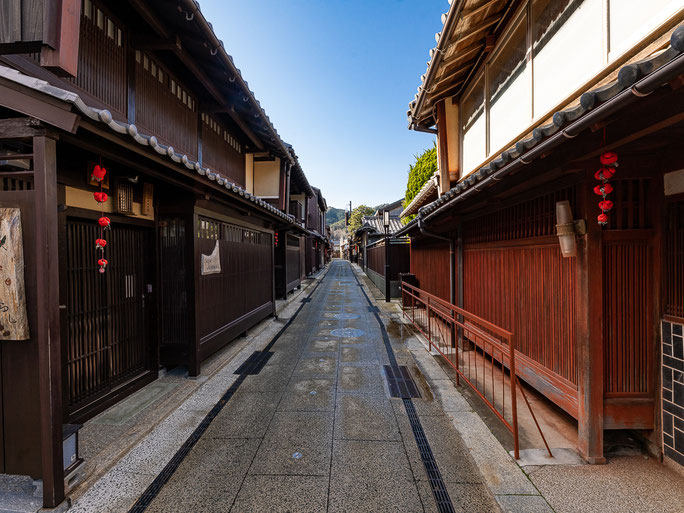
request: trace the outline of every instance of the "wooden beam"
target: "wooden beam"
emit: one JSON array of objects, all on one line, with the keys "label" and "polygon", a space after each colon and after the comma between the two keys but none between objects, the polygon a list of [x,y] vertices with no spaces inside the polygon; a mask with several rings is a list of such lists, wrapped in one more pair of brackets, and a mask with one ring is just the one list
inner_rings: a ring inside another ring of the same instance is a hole
[{"label": "wooden beam", "polygon": [[467,56],[475,52],[477,52],[483,49],[484,45],[482,41],[478,41],[478,42],[457,51],[455,50],[456,44],[451,45],[454,49],[453,53],[449,54],[447,51],[448,56],[443,59],[440,64],[440,69],[445,70],[451,66],[454,63],[464,59]]},{"label": "wooden beam", "polygon": [[163,39],[167,39],[171,36],[170,32],[160,20],[160,17],[155,13],[153,13],[151,9],[144,0],[131,0],[129,2],[134,9],[152,29],[157,35]]},{"label": "wooden beam", "polygon": [[477,58],[468,61],[449,73],[443,78],[432,85],[429,92],[433,93],[443,86],[443,85],[452,83],[455,78],[471,70],[473,65],[477,62]]},{"label": "wooden beam", "polygon": [[48,124],[69,132],[75,133],[78,125],[79,116],[72,112],[69,106],[63,102],[48,97],[42,93],[36,92],[32,90],[22,91],[23,87],[0,79],[0,105],[10,109],[41,120]]},{"label": "wooden beam", "polygon": [[461,41],[466,39],[482,31],[499,22],[502,17],[498,15],[494,15],[469,28],[469,29],[460,34],[457,35],[457,41]]},{"label": "wooden beam", "polygon": [[162,38],[146,35],[134,37],[133,42],[134,47],[136,50],[149,51],[178,51],[182,50],[182,44],[179,36],[178,35],[167,38]]},{"label": "wooden beam", "polygon": [[46,130],[39,120],[29,117],[23,117],[21,118],[16,118],[0,119],[0,139],[7,139],[28,138],[41,135],[45,135]]},{"label": "wooden beam", "polygon": [[502,0],[487,0],[479,6],[475,7],[468,8],[461,11],[461,17],[466,18],[478,14],[487,9],[491,6],[501,1]]}]

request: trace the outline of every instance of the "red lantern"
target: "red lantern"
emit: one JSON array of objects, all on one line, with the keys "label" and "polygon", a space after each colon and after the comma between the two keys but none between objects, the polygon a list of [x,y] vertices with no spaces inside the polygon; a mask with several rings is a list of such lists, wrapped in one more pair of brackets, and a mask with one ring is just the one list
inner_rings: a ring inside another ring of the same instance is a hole
[{"label": "red lantern", "polygon": [[611,167],[603,167],[597,171],[594,176],[596,180],[609,180],[615,173],[615,169]]},{"label": "red lantern", "polygon": [[605,196],[609,194],[614,190],[612,185],[611,184],[606,182],[607,183],[600,184],[598,185],[593,189],[595,193],[596,194],[600,196]]},{"label": "red lantern", "polygon": [[108,265],[108,261],[105,259],[100,259],[98,260],[98,264],[100,267],[99,272],[102,273],[104,273],[107,265]]},{"label": "red lantern", "polygon": [[612,165],[617,166],[618,155],[614,152],[604,152],[600,157],[600,161],[602,165],[606,166],[610,166]]},{"label": "red lantern", "polygon": [[111,222],[109,218],[104,216],[98,219],[98,223],[102,228],[106,228],[109,227],[110,223]]},{"label": "red lantern", "polygon": [[597,218],[599,224],[602,225],[606,225],[608,222],[608,217],[605,213],[601,213]]},{"label": "red lantern", "polygon": [[101,165],[95,165],[92,174],[92,178],[97,181],[100,182],[103,180],[107,172],[105,168],[100,166]]},{"label": "red lantern", "polygon": [[599,208],[604,212],[611,210],[614,204],[611,200],[604,200],[600,202],[599,203]]},{"label": "red lantern", "polygon": [[107,193],[103,192],[95,192],[94,195],[94,199],[99,203],[104,203],[108,200],[108,196]]},{"label": "red lantern", "polygon": [[107,245],[107,241],[105,239],[99,238],[97,239],[96,240],[96,248],[99,250],[104,251],[105,246]]}]

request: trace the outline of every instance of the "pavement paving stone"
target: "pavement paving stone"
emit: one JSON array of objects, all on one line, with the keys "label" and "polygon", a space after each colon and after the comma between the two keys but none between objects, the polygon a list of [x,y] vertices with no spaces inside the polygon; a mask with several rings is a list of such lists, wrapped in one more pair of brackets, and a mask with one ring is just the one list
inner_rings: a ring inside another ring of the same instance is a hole
[{"label": "pavement paving stone", "polygon": [[399,441],[401,437],[392,407],[388,398],[383,395],[341,394],[337,396],[335,430],[335,439],[358,440],[376,440]]},{"label": "pavement paving stone", "polygon": [[331,378],[336,376],[337,372],[337,356],[323,355],[304,355],[299,361],[294,371],[293,378],[305,378],[324,377]]},{"label": "pavement paving stone", "polygon": [[309,475],[328,476],[330,466],[330,446],[332,437],[334,416],[332,412],[276,412],[250,469],[250,474],[301,475]]},{"label": "pavement paving stone", "polygon": [[340,361],[346,365],[379,365],[379,361],[376,349],[367,345],[358,344],[356,345],[342,345],[340,349]]},{"label": "pavement paving stone", "polygon": [[148,508],[147,513],[176,512],[192,512],[228,511],[231,506],[257,450],[259,439],[241,439],[225,440],[219,445],[208,439],[201,439],[196,445]]},{"label": "pavement paving stone", "polygon": [[240,388],[212,422],[203,436],[210,438],[262,438],[266,432],[268,425],[275,411],[282,396],[282,392],[257,392],[244,390]]},{"label": "pavement paving stone", "polygon": [[333,447],[333,458],[331,470],[328,512],[414,512],[423,511],[423,507],[417,487],[410,472],[403,444],[399,442],[375,441],[358,441],[336,440]]},{"label": "pavement paving stone", "polygon": [[231,510],[229,511],[236,513],[263,513],[267,511],[271,513],[319,513],[325,511],[327,506],[328,484],[329,478],[325,476],[293,476],[253,475],[246,478]]},{"label": "pavement paving stone", "polygon": [[304,350],[305,354],[310,353],[337,353],[339,349],[337,340],[317,340],[315,339],[308,343]]},{"label": "pavement paving stone", "polygon": [[241,386],[239,390],[252,391],[282,391],[285,389],[294,369],[294,365],[271,365],[267,363],[258,375],[248,375]]},{"label": "pavement paving stone", "polygon": [[303,378],[293,378],[285,392],[278,407],[278,411],[334,411],[335,407],[334,389],[335,381],[329,378],[315,378],[311,379]]},{"label": "pavement paving stone", "polygon": [[384,394],[384,387],[381,367],[379,365],[375,366],[355,366],[341,365],[339,369],[339,373],[337,389],[337,393],[359,393]]}]

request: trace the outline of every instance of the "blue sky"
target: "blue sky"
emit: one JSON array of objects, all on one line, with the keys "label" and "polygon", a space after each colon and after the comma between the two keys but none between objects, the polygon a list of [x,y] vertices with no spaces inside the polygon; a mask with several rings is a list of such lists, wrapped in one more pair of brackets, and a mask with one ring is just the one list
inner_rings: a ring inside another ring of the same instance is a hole
[{"label": "blue sky", "polygon": [[416,154],[433,145],[434,136],[407,130],[406,106],[413,98],[429,57],[428,52],[435,44],[434,34],[441,29],[440,15],[448,9],[447,0],[201,0],[201,8],[284,140],[293,145],[311,184],[321,188],[330,206],[341,208],[351,200],[354,206],[364,203],[371,206],[396,200],[404,195],[408,169]]}]

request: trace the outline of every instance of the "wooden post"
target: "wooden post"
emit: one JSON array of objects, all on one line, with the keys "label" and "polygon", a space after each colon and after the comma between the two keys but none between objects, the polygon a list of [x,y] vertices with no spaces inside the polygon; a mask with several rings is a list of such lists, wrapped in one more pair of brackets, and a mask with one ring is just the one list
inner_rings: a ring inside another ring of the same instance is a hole
[{"label": "wooden post", "polygon": [[440,181],[439,188],[439,194],[442,194],[450,189],[449,166],[448,158],[447,131],[445,100],[441,100],[437,105],[437,118],[438,140],[438,165]]},{"label": "wooden post", "polygon": [[64,499],[64,479],[62,449],[62,366],[59,315],[59,281],[56,158],[56,141],[46,136],[33,137],[35,202],[36,262],[36,275],[38,286],[36,292],[37,313],[35,331],[38,344],[38,366],[40,409],[41,463],[43,483],[43,503],[46,508],[58,506]]},{"label": "wooden post", "polygon": [[578,448],[581,455],[588,463],[595,464],[605,463],[603,448],[604,406],[603,402],[604,388],[603,364],[604,354],[603,329],[603,263],[602,228],[597,224],[595,198],[591,193],[590,185],[593,181],[593,172],[587,171],[584,181],[578,184],[578,210],[586,220],[587,234],[578,238],[577,271],[577,357],[578,379]]}]

